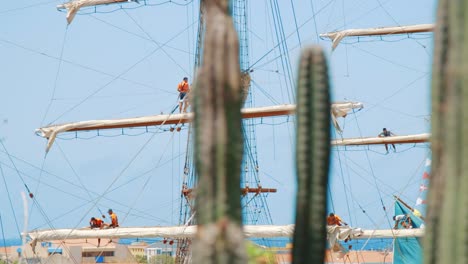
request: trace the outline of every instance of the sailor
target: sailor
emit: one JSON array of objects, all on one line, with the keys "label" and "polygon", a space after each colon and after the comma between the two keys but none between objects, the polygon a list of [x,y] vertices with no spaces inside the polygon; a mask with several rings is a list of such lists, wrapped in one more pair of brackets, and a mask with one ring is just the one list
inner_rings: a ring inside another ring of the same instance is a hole
[{"label": "sailor", "polygon": [[184,77],[182,83],[181,81],[178,85],[177,91],[179,92],[178,100],[179,98],[179,112],[181,113],[183,108],[183,110],[184,114],[185,113],[187,109],[189,103],[188,102],[188,93],[190,92],[190,88],[188,82],[188,77]]},{"label": "sailor", "polygon": [[104,226],[104,221],[99,218],[91,217],[93,218],[91,218],[89,223],[91,228],[101,228],[101,230]]},{"label": "sailor", "polygon": [[334,214],[335,213],[330,213],[328,217],[327,218],[327,225],[336,225],[340,226],[344,225],[348,225],[347,223],[342,220],[339,216]]},{"label": "sailor", "polygon": [[106,226],[114,228],[116,227],[119,227],[117,215],[114,213],[112,209],[109,209],[108,212],[109,215],[111,220],[111,223]]},{"label": "sailor", "polygon": [[398,228],[398,224],[401,223],[402,227],[408,229],[412,228],[412,222],[411,218],[409,214],[403,214],[399,215],[393,216],[393,220],[395,221],[394,229],[396,229]]},{"label": "sailor", "polygon": [[[104,221],[99,218],[92,217],[90,220],[89,224],[91,229],[95,228],[99,228],[101,229],[105,227],[105,225]],[[97,248],[98,247],[100,246],[101,238],[98,238]]]},{"label": "sailor", "polygon": [[[377,136],[380,137],[384,137],[395,136],[395,134],[385,128],[383,128],[383,131]],[[388,144],[385,144],[386,151],[387,155],[389,153],[388,150]],[[396,151],[396,149],[394,144],[391,144],[394,150],[395,153]]]}]

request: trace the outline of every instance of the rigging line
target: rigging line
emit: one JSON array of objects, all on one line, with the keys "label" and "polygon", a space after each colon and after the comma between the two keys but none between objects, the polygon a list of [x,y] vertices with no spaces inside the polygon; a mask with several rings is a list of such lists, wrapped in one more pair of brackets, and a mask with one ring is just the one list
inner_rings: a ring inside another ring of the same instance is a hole
[{"label": "rigging line", "polygon": [[426,71],[423,71],[407,66],[400,64],[391,60],[387,59],[383,57],[368,51],[357,46],[358,45],[351,44],[352,47],[357,49],[360,51],[377,58],[389,63],[393,65],[407,69],[413,71],[421,73],[430,74]]},{"label": "rigging line", "polygon": [[[68,158],[58,142],[57,141],[57,145],[60,151],[60,152],[68,165],[77,179],[80,185],[86,192],[91,200],[93,200],[93,197],[90,192],[86,187],[81,179],[81,178],[76,171]],[[99,206],[97,206],[97,208],[100,214],[103,215],[104,215]]]},{"label": "rigging line", "polygon": [[14,168],[14,169],[22,182],[24,186],[28,192],[29,195],[31,195],[31,190],[30,192],[29,188],[24,180],[24,179],[18,169],[7,149],[2,140],[0,140],[0,144],[1,144],[10,161]]},{"label": "rigging line", "polygon": [[[46,158],[47,156],[45,155],[42,161],[41,166],[41,170],[40,168],[38,180],[36,186],[36,188],[34,190],[34,195],[38,195],[39,186],[41,182],[43,173],[43,169],[45,164]],[[29,219],[31,219],[35,203],[34,202],[30,209],[29,214]]]},{"label": "rigging line", "polygon": [[[316,35],[316,43],[318,44],[320,40],[319,36],[318,27],[317,29],[317,24],[315,16],[313,16],[314,26],[315,31]],[[310,2],[312,10],[312,14],[315,14],[313,0],[310,0]]]},{"label": "rigging line", "polygon": [[[360,169],[367,173],[367,174],[371,175],[372,174],[357,163],[348,157],[344,156],[346,160],[351,162],[352,163]],[[351,170],[351,171],[355,173],[356,175],[367,183],[372,186],[372,183],[370,182],[365,178],[357,171],[355,169],[347,167]],[[386,186],[385,187],[391,190],[391,192],[397,191],[397,189],[396,189],[382,181],[383,180],[378,179],[379,183]],[[385,192],[384,191],[385,195],[391,196],[391,193],[389,192]]]},{"label": "rigging line", "polygon": [[[366,16],[372,13],[377,9],[379,8],[379,5],[376,5],[376,6],[370,9],[370,10],[356,18],[352,20],[348,23],[348,25],[353,24],[361,19]],[[345,29],[343,27],[339,27],[337,28],[336,28],[332,31],[337,31]],[[388,0],[382,3],[385,4],[390,1],[392,0]]]},{"label": "rigging line", "polygon": [[362,111],[361,110],[361,115],[367,112],[375,107],[380,104],[383,103],[391,98],[396,95],[403,90],[409,87],[410,87],[418,81],[425,77],[429,75],[429,73],[425,73],[423,74],[412,81],[406,85],[402,87],[390,95],[386,97],[378,102],[373,106],[366,108]]},{"label": "rigging line", "polygon": [[[193,28],[187,30],[187,45],[188,53],[189,55],[193,55],[195,54],[191,54],[191,43],[193,43],[192,37],[191,33],[193,33]],[[186,23],[188,28],[190,26],[194,23],[190,24],[190,19],[189,17],[191,13],[190,12],[189,8],[191,7],[192,9],[192,15],[193,13],[193,5],[187,5],[186,8]],[[192,57],[190,56],[188,56],[188,65],[193,65],[191,61]],[[193,16],[192,19],[193,21]]]},{"label": "rigging line", "polygon": [[[350,169],[349,170],[349,165],[346,158],[347,158],[346,151],[341,152],[343,153],[344,159],[344,163],[346,168],[346,172],[348,177],[347,179],[350,184],[350,185],[348,188],[351,195],[351,197],[353,201],[353,208],[355,211],[356,207],[354,203],[356,202],[360,208],[361,206],[355,197],[354,198],[352,186],[351,183],[352,183]],[[356,215],[354,215],[355,219],[354,219],[356,224],[358,223]]]},{"label": "rigging line", "polygon": [[[94,19],[103,23],[109,26],[117,29],[127,33],[134,36],[150,42],[155,42],[152,39],[144,36],[138,35],[140,34],[135,33],[123,28],[110,23],[104,20],[92,15],[90,15],[90,17],[94,18]],[[165,47],[184,53],[191,55],[195,55],[190,52],[190,50],[188,51],[181,49],[168,45],[167,44],[158,42],[158,44],[163,45],[161,46]],[[194,25],[197,21],[196,20],[194,21],[185,28],[188,29]]]},{"label": "rigging line", "polygon": [[11,9],[0,11],[0,14],[4,14],[10,12],[22,10],[34,7],[36,7],[49,4],[50,3],[56,2],[56,0],[51,0],[53,1],[46,1],[29,5],[21,7]]},{"label": "rigging line", "polygon": [[[349,77],[349,62],[348,51],[348,47],[346,44],[345,48],[346,66],[346,73],[345,77]],[[343,23],[345,28],[347,27],[346,24],[345,7],[345,0],[342,0],[342,7],[343,19]]]},{"label": "rigging line", "polygon": [[348,218],[351,223],[352,224],[351,212],[348,199],[348,194],[344,178],[344,174],[342,166],[341,157],[340,151],[338,149],[337,154],[339,163],[341,178],[343,186],[345,197],[347,207],[348,211]]},{"label": "rigging line", "polygon": [[4,229],[3,222],[1,214],[1,210],[0,212],[0,225],[2,234],[3,244],[4,247],[6,260],[8,261],[8,254],[5,235]]},{"label": "rigging line", "polygon": [[[250,66],[247,70],[249,70],[253,68],[253,66],[262,60],[269,54],[282,44],[282,42],[284,42],[292,36],[296,32],[292,32],[287,36],[279,43],[278,43],[272,48],[263,55],[256,61],[252,64]],[[324,10],[332,3],[337,0],[330,0],[330,1],[316,12],[312,17],[308,19],[299,26],[298,29],[300,29],[308,23]]]},{"label": "rigging line", "polygon": [[[281,38],[281,29],[279,23],[280,23],[279,18],[277,7],[277,1],[275,0],[272,4],[271,9],[275,32],[276,39],[278,43],[278,47],[281,60],[280,59],[281,64],[280,64],[283,71],[286,76],[288,74],[287,69],[285,64],[284,55],[283,53],[285,52],[283,44],[286,40]],[[290,93],[288,89],[287,89],[288,93],[287,94],[289,103],[290,101],[291,103],[292,99],[292,98]],[[286,79],[285,77],[285,83],[287,88],[290,88]]]},{"label": "rigging line", "polygon": [[[120,77],[127,73],[139,64],[144,61],[149,57],[152,55],[162,47],[162,46],[157,45],[159,46],[153,50],[137,61],[129,67],[120,73],[115,77],[111,80],[87,96],[82,100],[78,103],[64,112],[51,122],[51,124],[55,122],[66,114],[72,111],[92,97],[99,92],[111,84]],[[187,29],[182,30],[184,31],[179,32],[174,36],[164,43],[168,43],[177,37],[183,32]]]},{"label": "rigging line", "polygon": [[[426,120],[429,115],[430,117],[430,114],[413,115],[402,111],[397,110],[393,108],[380,105],[377,102],[376,104],[360,100],[362,101],[359,101],[366,105],[366,107],[369,105],[373,107],[377,107],[388,111],[403,115],[409,117],[414,118],[420,120]],[[358,117],[354,116],[348,121],[352,121],[355,117],[356,118]]]},{"label": "rigging line", "polygon": [[[102,194],[98,196],[93,205],[86,213],[77,223],[75,226],[64,239],[65,240],[70,236],[73,230],[77,228],[79,224],[83,221],[85,216],[95,207],[104,196],[108,193],[110,189],[116,182],[132,164],[141,153],[152,140],[155,136],[157,134],[152,134],[149,138],[140,148],[131,159],[125,166],[121,171],[112,181]],[[170,117],[172,115],[168,115],[167,119],[160,125],[159,124],[158,128],[161,128]]]},{"label": "rigging line", "polygon": [[[375,186],[379,195],[382,207],[382,208],[384,211],[387,219],[388,225],[391,229],[392,226],[388,218],[388,214],[385,206],[383,200],[382,196],[381,191],[377,183],[377,179],[374,172],[373,167],[370,161],[369,154],[368,156],[368,151],[365,151],[366,157],[371,171],[371,175],[373,176]],[[360,136],[361,138],[362,136],[362,132],[359,123],[357,119],[355,119],[356,123]],[[353,111],[354,113],[354,110]]]},{"label": "rigging line", "polygon": [[[61,188],[56,187],[47,183],[41,183],[44,185],[50,188],[58,191],[71,196],[80,200],[83,200],[88,201],[84,198],[80,196],[64,190]],[[80,186],[74,183],[65,180],[55,175],[44,170],[44,172],[70,184],[76,187],[80,188]],[[113,200],[106,197],[104,197],[104,199],[122,206],[127,207],[129,207],[128,206],[116,200]],[[26,177],[31,179],[35,181],[39,181],[36,178],[27,174],[23,173]],[[137,210],[137,212],[153,217],[154,219],[158,219],[157,218],[145,212]],[[109,192],[109,193],[119,188],[124,185],[122,185],[115,188]],[[13,168],[3,163],[7,168],[13,169]],[[96,194],[98,193],[94,192],[92,193]],[[0,165],[2,164],[0,161]],[[89,201],[89,203],[90,202],[93,200]]]},{"label": "rigging line", "polygon": [[324,28],[326,32],[327,31],[328,31],[327,29],[329,28],[332,22],[331,23],[331,18],[335,11],[336,7],[338,1],[334,0],[334,3],[329,14],[327,19],[327,23]]},{"label": "rigging line", "polygon": [[[97,69],[71,61],[63,59],[62,61],[69,64],[80,68],[98,73],[107,76],[132,83],[133,84],[148,88],[155,90],[159,90],[166,93],[172,94],[174,93],[160,88],[156,88],[149,85],[132,80],[119,76],[113,74],[107,73],[101,70]],[[58,60],[59,60],[59,58],[41,51],[38,51],[33,49],[14,42],[4,39],[0,38],[0,42],[3,42],[13,46],[33,53],[44,56],[51,59]]]},{"label": "rigging line", "polygon": [[[398,195],[400,198],[403,193],[409,186],[412,183],[412,178],[416,178],[415,177],[425,162],[427,157],[425,156],[424,155],[422,160],[411,176],[412,177],[409,177],[407,182],[405,186],[402,187],[398,194]],[[417,180],[413,180],[415,182],[419,182],[419,179],[415,179]]]},{"label": "rigging line", "polygon": [[62,45],[59,58],[59,63],[57,69],[53,86],[53,88],[50,100],[47,106],[41,122],[40,123],[41,127],[43,125],[52,104],[54,100],[55,95],[58,82],[58,80],[62,66],[62,62],[63,56],[66,40],[67,35],[68,31],[68,25],[67,25],[65,30],[62,42]]},{"label": "rigging line", "polygon": [[295,24],[297,36],[298,38],[299,46],[302,47],[301,39],[300,36],[298,26],[297,19],[295,11],[295,9],[294,5],[293,0],[290,0],[293,13],[293,16]]},{"label": "rigging line", "polygon": [[17,219],[13,205],[11,198],[11,197],[8,186],[6,182],[5,175],[3,171],[2,163],[0,163],[0,172],[2,175],[3,180],[4,184],[7,194],[10,205],[11,211],[12,209],[12,214],[14,218],[15,223],[19,237],[21,237],[21,233]]},{"label": "rigging line", "polygon": [[162,46],[151,37],[147,31],[145,31],[141,25],[124,9],[124,13],[130,18],[141,31],[150,38],[153,43],[157,45],[158,49],[159,49],[175,64],[187,75],[190,77],[192,77],[175,59],[171,56],[167,52]]},{"label": "rigging line", "polygon": [[[288,51],[289,51],[287,41],[283,41],[283,47],[285,58],[285,63],[287,71],[287,75],[289,82],[290,85],[288,90],[291,94],[291,98],[295,98],[295,86],[296,82],[294,78],[293,79],[294,74],[293,73],[290,59]],[[278,2],[278,0],[275,1],[276,5],[276,8],[278,16],[279,21],[278,22],[280,33],[282,39],[286,39],[285,32],[284,30],[280,8]]]},{"label": "rigging line", "polygon": [[375,0],[377,1],[379,5],[382,9],[393,21],[397,26],[401,26],[396,20],[384,7],[380,1],[381,0]]},{"label": "rigging line", "polygon": [[253,80],[251,80],[252,84],[256,86],[265,96],[266,97],[274,104],[281,104],[276,100],[275,100],[273,96],[264,89],[256,82]]}]

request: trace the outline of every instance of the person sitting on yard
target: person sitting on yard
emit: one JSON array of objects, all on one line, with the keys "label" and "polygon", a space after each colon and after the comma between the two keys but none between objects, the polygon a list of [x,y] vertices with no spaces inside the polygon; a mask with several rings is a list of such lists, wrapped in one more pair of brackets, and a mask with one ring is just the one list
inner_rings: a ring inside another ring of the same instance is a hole
[{"label": "person sitting on yard", "polygon": [[113,228],[118,227],[119,227],[117,215],[116,215],[111,208],[110,210],[109,208],[108,213],[111,219],[111,223],[108,226]]},{"label": "person sitting on yard", "polygon": [[91,218],[89,223],[91,228],[101,228],[101,230],[104,226],[104,221],[99,218],[91,217],[93,218]]}]

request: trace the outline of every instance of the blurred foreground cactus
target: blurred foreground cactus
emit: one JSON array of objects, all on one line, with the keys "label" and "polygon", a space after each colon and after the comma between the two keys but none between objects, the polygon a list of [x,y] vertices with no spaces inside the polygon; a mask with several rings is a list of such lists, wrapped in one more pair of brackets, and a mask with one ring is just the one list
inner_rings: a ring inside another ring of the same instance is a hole
[{"label": "blurred foreground cactus", "polygon": [[424,238],[424,263],[457,263],[464,264],[468,263],[468,78],[468,45],[465,45],[465,37],[468,37],[468,5],[467,1],[439,0],[435,37],[432,88],[432,137],[431,142],[433,159],[431,184],[429,194],[426,234]]},{"label": "blurred foreground cactus", "polygon": [[193,250],[193,263],[246,263],[247,259],[243,233],[241,227],[240,174],[243,146],[241,114],[241,75],[240,70],[237,34],[228,11],[228,0],[205,0],[204,5],[206,9],[206,28],[202,66],[199,72],[194,91],[195,127],[195,150],[196,166],[199,178],[196,207],[197,211],[198,231]]},{"label": "blurred foreground cactus", "polygon": [[303,51],[300,61],[297,89],[297,124],[296,159],[298,186],[296,213],[296,223],[294,236],[293,263],[323,263],[324,259],[326,240],[326,228],[325,223],[327,203],[326,193],[328,180],[330,145],[330,99],[327,66],[324,54],[319,47],[310,47]]}]

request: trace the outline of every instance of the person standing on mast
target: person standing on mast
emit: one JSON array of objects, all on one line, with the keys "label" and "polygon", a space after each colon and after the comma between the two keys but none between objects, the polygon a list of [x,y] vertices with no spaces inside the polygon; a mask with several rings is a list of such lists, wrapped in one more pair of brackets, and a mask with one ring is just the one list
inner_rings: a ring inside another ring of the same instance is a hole
[{"label": "person standing on mast", "polygon": [[188,77],[184,77],[182,82],[179,83],[177,89],[179,93],[178,100],[179,98],[179,112],[182,113],[186,113],[187,108],[189,103],[188,102],[188,93],[190,92],[190,88],[188,82]]},{"label": "person standing on mast", "polygon": [[[384,137],[395,136],[395,134],[385,128],[383,128],[383,131],[377,136],[380,137]],[[388,144],[385,144],[386,154],[388,154],[389,153],[388,148]],[[396,151],[396,149],[394,144],[391,144],[394,150],[395,153]]]}]

